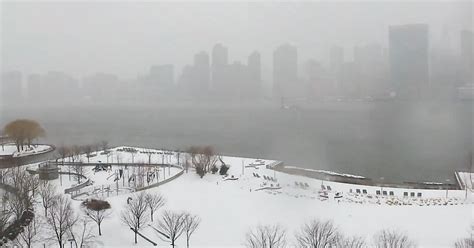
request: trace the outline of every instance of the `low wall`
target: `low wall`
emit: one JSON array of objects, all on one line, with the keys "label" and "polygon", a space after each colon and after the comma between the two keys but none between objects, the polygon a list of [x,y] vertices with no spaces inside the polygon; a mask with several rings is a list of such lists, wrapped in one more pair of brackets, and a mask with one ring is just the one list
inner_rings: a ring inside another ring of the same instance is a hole
[{"label": "low wall", "polygon": [[81,178],[87,179],[86,181],[70,188],[65,189],[64,192],[67,194],[76,191],[80,190],[82,188],[89,186],[91,183],[90,179],[81,174],[77,173],[69,172],[59,172],[59,174],[64,174],[69,175],[67,174],[83,177]]},{"label": "low wall", "polygon": [[174,175],[166,179],[161,181],[154,184],[149,185],[145,187],[135,189],[137,190],[135,191],[140,191],[148,189],[162,185],[175,179],[182,175],[184,172],[184,168],[180,166],[175,165],[171,165],[171,167],[177,168],[181,169],[181,171]]},{"label": "low wall", "polygon": [[50,149],[43,151],[43,152],[28,156],[22,157],[13,158],[11,155],[5,156],[0,156],[0,168],[9,168],[27,164],[29,164],[46,160],[48,160],[54,152],[56,148],[54,145],[50,144],[37,144],[40,145],[46,145],[50,146]]}]

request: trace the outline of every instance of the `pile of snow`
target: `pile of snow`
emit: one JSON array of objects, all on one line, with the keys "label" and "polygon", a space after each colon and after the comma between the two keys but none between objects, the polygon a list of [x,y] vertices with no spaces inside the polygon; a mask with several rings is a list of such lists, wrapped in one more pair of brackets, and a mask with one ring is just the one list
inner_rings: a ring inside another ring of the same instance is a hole
[{"label": "pile of snow", "polygon": [[314,172],[330,175],[334,176],[338,176],[354,178],[361,179],[365,179],[365,177],[357,175],[353,175],[349,174],[340,173],[324,170],[310,169],[297,167],[291,166],[285,166],[285,168],[291,169],[295,169],[300,170]]}]

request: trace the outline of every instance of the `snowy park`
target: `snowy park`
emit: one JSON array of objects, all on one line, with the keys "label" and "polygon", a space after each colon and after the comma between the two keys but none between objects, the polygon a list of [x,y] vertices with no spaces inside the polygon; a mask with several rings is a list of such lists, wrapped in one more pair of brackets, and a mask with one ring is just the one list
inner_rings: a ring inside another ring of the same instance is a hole
[{"label": "snowy park", "polygon": [[[383,188],[331,182],[287,174],[273,170],[273,166],[279,166],[281,161],[213,155],[210,162],[214,168],[201,177],[193,163],[200,154],[133,147],[117,147],[109,149],[65,156],[49,163],[58,165],[59,177],[48,182],[56,193],[70,199],[71,209],[75,216],[83,216],[85,203],[92,200],[106,201],[110,205],[101,224],[101,236],[97,235],[97,227],[90,223],[86,227],[91,236],[83,237],[86,247],[170,247],[170,238],[163,223],[172,219],[185,216],[193,216],[200,220],[196,229],[189,238],[190,247],[248,247],[249,232],[260,226],[277,226],[286,233],[286,247],[299,247],[296,234],[308,220],[330,221],[338,231],[348,237],[355,237],[366,245],[356,247],[375,247],[374,236],[382,230],[394,230],[408,236],[417,247],[452,247],[457,240],[468,237],[472,222],[472,194],[462,190],[414,190],[399,188]],[[158,196],[162,201],[152,214],[145,208],[143,219],[137,233],[137,244],[133,228],[123,220],[126,210],[148,196]],[[58,245],[51,228],[45,228],[34,237],[33,247]],[[37,219],[45,220],[36,224],[46,227],[51,224],[45,214],[43,202],[40,197],[33,205]],[[61,241],[65,244],[73,246],[81,239],[66,230]],[[183,230],[174,243],[178,247],[186,247],[188,239]],[[24,166],[29,172],[45,166],[45,161]],[[2,176],[3,183],[7,183],[9,179]],[[221,167],[229,169],[222,174]],[[2,175],[7,175],[7,170],[3,170]]]}]

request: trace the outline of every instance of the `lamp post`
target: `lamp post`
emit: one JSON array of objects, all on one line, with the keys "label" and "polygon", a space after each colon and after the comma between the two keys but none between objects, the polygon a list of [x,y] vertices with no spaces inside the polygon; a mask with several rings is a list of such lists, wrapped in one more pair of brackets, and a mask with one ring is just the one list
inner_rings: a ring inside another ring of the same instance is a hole
[{"label": "lamp post", "polygon": [[384,177],[380,177],[381,185],[381,189],[380,194],[383,195],[383,185]]},{"label": "lamp post", "polygon": [[448,198],[448,194],[449,186],[450,179],[446,179],[446,185],[447,183],[446,188],[446,200]]}]

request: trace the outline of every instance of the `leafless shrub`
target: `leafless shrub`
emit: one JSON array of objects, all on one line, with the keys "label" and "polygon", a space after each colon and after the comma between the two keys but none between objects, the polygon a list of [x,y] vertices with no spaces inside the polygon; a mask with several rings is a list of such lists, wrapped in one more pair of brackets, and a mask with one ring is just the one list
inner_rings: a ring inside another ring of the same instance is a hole
[{"label": "leafless shrub", "polygon": [[374,235],[374,246],[377,248],[412,248],[416,247],[416,245],[406,234],[393,230],[385,229],[380,231]]},{"label": "leafless shrub", "polygon": [[323,248],[336,246],[339,241],[341,236],[337,228],[332,221],[311,220],[307,223],[303,225],[300,231],[296,234],[296,238],[298,247]]},{"label": "leafless shrub", "polygon": [[267,226],[263,226],[261,225],[250,231],[246,234],[246,247],[251,248],[282,248],[286,247],[286,230],[279,225]]},{"label": "leafless shrub", "polygon": [[209,146],[200,147],[198,146],[192,146],[188,151],[191,157],[191,161],[193,166],[195,167],[197,174],[201,176],[201,178],[207,173],[208,173],[213,166],[215,166],[216,162],[218,161],[218,157],[213,147]]},{"label": "leafless shrub", "polygon": [[336,247],[339,248],[366,248],[367,246],[366,242],[365,242],[364,238],[356,236],[348,237],[343,237],[341,236],[338,241]]},{"label": "leafless shrub", "polygon": [[474,240],[472,239],[467,238],[465,239],[461,239],[455,242],[454,247],[457,248],[470,248],[474,247]]}]

